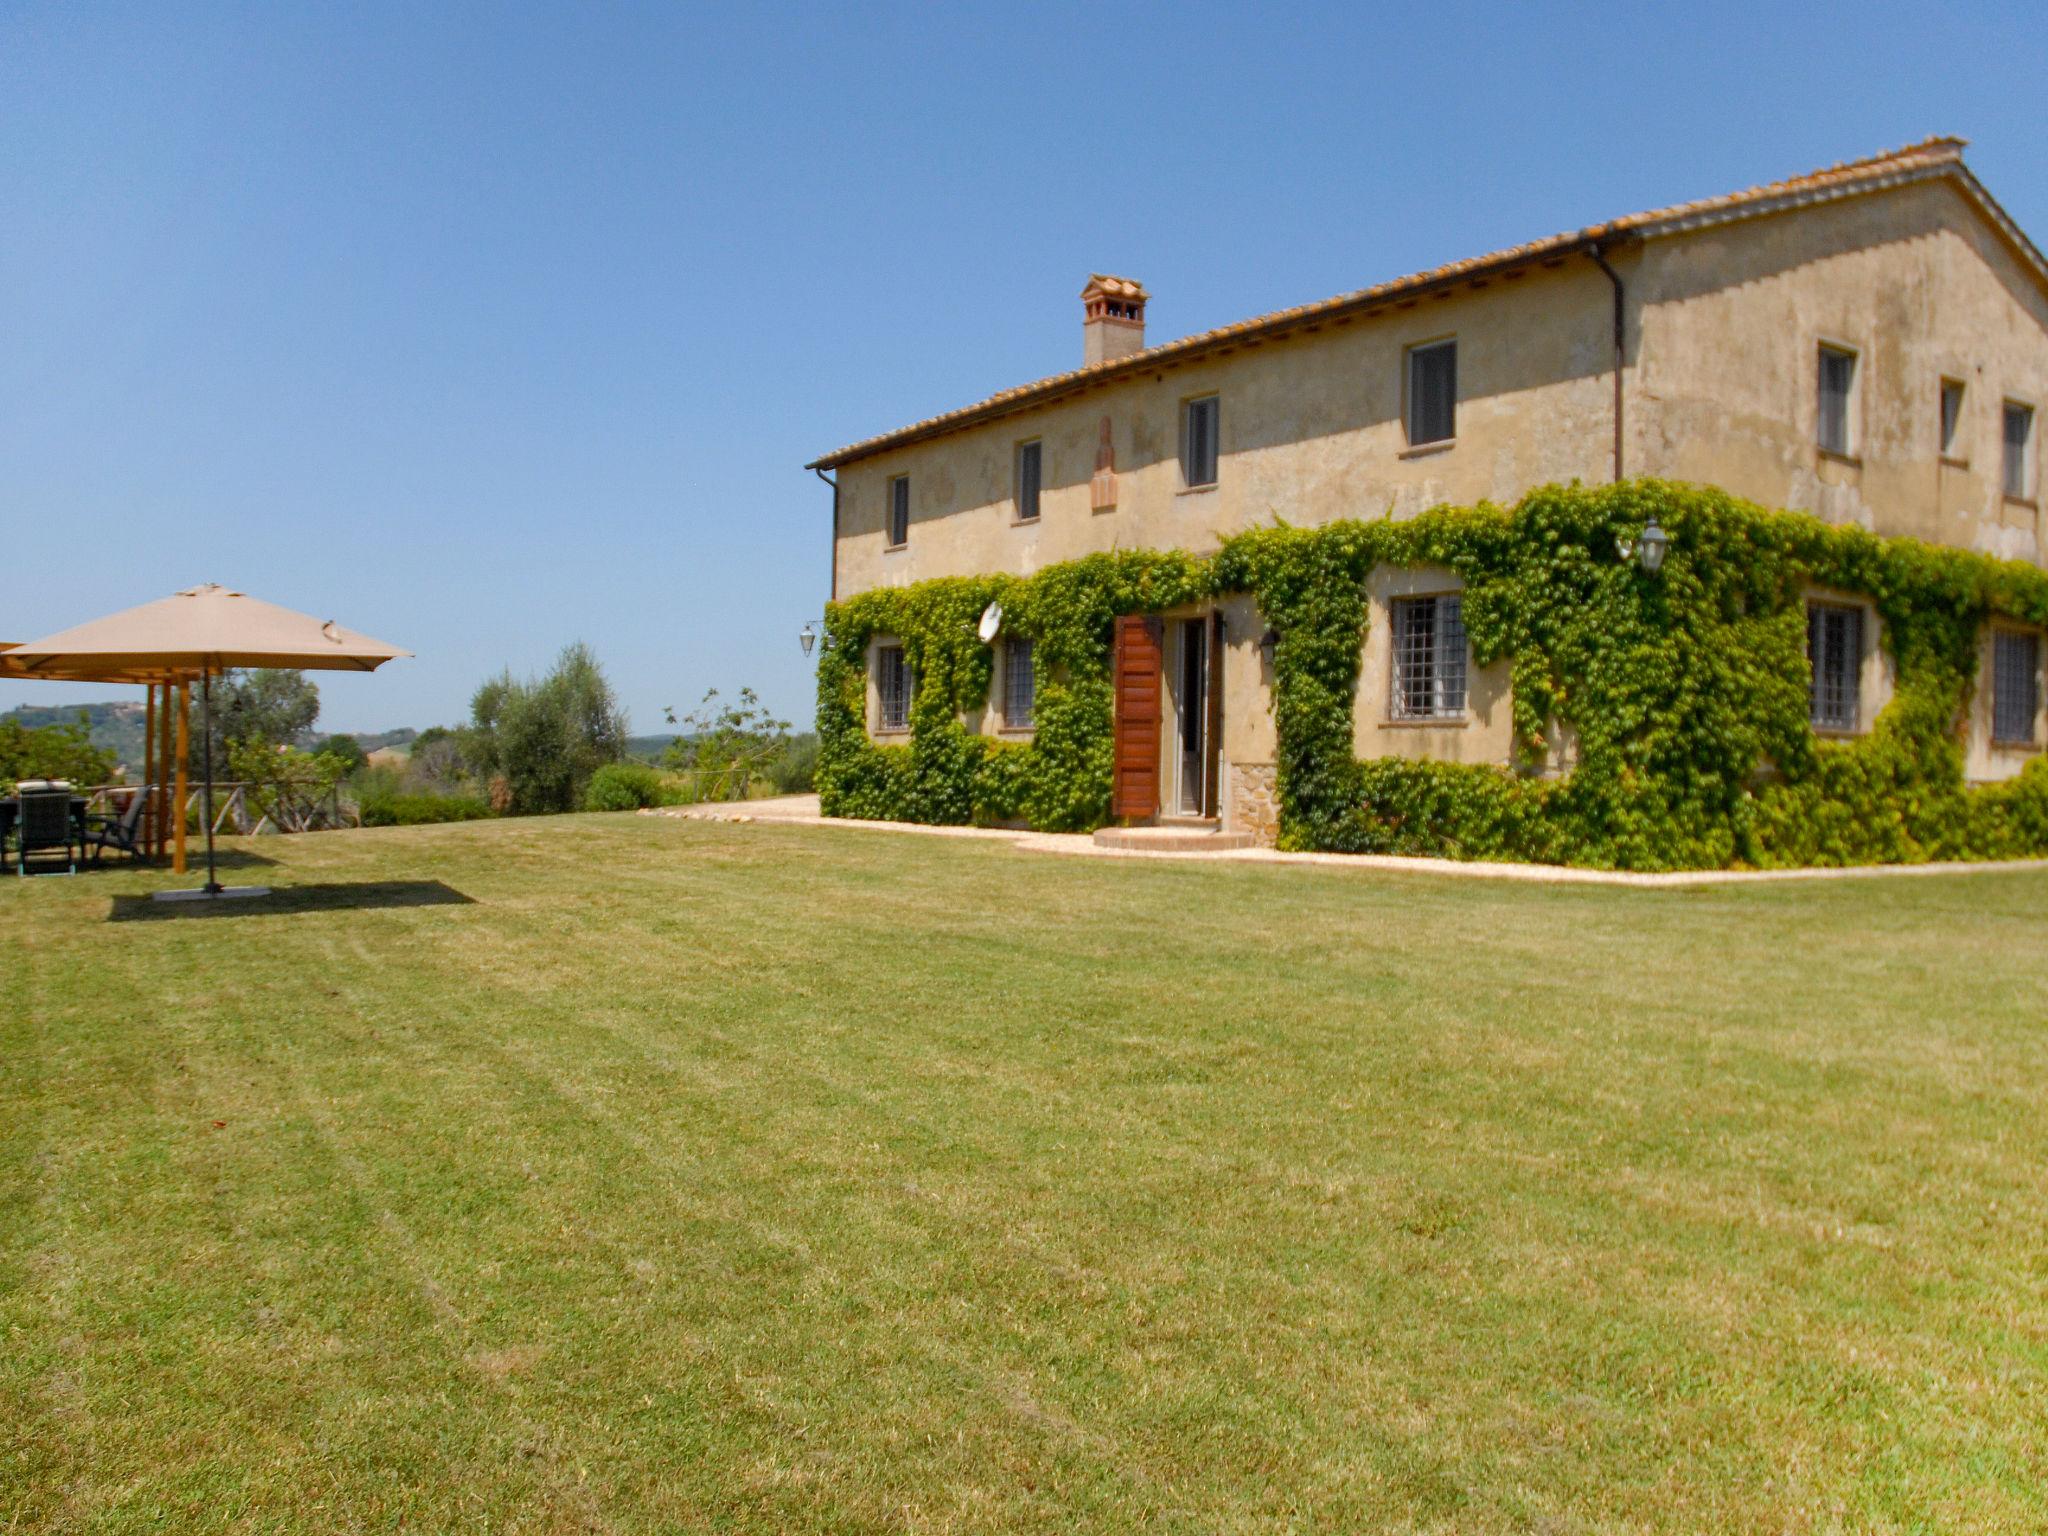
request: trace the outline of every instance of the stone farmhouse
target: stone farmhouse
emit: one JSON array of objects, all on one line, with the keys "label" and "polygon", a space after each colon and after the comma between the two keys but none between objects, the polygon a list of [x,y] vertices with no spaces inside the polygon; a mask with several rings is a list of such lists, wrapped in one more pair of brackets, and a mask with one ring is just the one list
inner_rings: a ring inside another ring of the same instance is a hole
[{"label": "stone farmhouse", "polygon": [[[2038,565],[2043,562],[2041,411],[2048,402],[2048,262],[1964,163],[1962,140],[1941,138],[1772,184],[1610,221],[1161,344],[1147,343],[1148,290],[1132,279],[1096,274],[1083,290],[1083,365],[825,454],[810,467],[833,481],[833,598],[945,576],[1024,574],[1111,548],[1213,551],[1224,538],[1278,518],[1297,526],[1517,498],[1538,485],[1642,476],[1709,484],[1761,505]],[[1127,820],[1191,818],[1272,835],[1275,729],[1266,625],[1249,598],[1235,596],[1118,627],[1116,813]],[[1357,755],[1508,765],[1513,749],[1506,662],[1475,667],[1466,651],[1456,574],[1425,567],[1374,570],[1354,719]],[[2021,626],[1989,625],[1969,727],[1966,777],[1981,783],[2015,775],[2044,740],[2041,636]],[[1814,591],[1808,623],[1815,729],[1864,733],[1887,701],[1891,666],[1867,595]],[[1036,682],[1029,638],[1000,638],[988,705],[970,728],[1000,739],[1030,739]],[[904,739],[915,678],[886,634],[869,641],[867,725],[876,742]]]}]

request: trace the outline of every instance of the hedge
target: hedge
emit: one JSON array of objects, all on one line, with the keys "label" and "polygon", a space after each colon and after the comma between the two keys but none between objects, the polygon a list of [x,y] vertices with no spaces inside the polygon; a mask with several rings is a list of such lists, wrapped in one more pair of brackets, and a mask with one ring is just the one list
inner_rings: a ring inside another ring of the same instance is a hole
[{"label": "hedge", "polygon": [[[1296,849],[1405,852],[1647,870],[1969,859],[2048,854],[2048,767],[2037,757],[2016,780],[1974,789],[1963,784],[1963,738],[1984,626],[1993,613],[2048,626],[2048,575],[2036,567],[1759,508],[1711,488],[1642,479],[1607,488],[1542,487],[1513,507],[1438,508],[1413,518],[1260,528],[1228,539],[1213,558],[1147,550],[1093,555],[1024,577],[949,578],[861,594],[829,608],[819,671],[820,791],[826,814],[944,823],[1020,821],[1044,830],[1086,830],[1109,820],[1113,704],[1109,671],[1113,618],[1248,592],[1277,633],[1274,666],[1281,846]],[[1509,766],[1355,758],[1353,705],[1369,614],[1365,581],[1378,564],[1447,566],[1464,580],[1464,620],[1476,664],[1509,663],[1515,747]],[[1803,596],[1810,586],[1863,595],[1873,603],[1896,674],[1895,693],[1865,737],[1823,741],[1810,728]],[[1006,629],[1034,639],[1038,689],[1034,740],[1007,744],[967,731],[961,716],[986,705],[993,661],[974,624],[989,601],[1003,603]],[[916,679],[907,746],[879,745],[865,731],[865,655],[870,638],[898,637]],[[1650,576],[1619,552],[1655,513],[1672,540],[1661,572]],[[1568,773],[1550,772],[1549,743],[1567,737],[1576,745]]]}]

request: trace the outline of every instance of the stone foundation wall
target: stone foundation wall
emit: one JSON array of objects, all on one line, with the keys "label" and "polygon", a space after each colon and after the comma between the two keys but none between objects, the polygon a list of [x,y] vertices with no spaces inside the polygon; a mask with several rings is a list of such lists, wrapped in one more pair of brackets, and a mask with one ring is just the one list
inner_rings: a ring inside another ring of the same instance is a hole
[{"label": "stone foundation wall", "polygon": [[1264,846],[1273,846],[1277,841],[1279,822],[1279,802],[1276,767],[1271,763],[1234,764],[1229,765],[1225,825],[1228,830],[1249,832]]}]

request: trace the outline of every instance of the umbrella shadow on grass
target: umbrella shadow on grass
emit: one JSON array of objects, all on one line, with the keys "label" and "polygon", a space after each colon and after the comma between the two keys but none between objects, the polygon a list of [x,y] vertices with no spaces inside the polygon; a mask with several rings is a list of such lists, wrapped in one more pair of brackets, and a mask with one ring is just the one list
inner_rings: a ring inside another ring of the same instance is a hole
[{"label": "umbrella shadow on grass", "polygon": [[183,919],[207,919],[348,910],[362,910],[474,904],[473,899],[438,880],[388,880],[382,881],[318,883],[274,887],[267,895],[214,900],[160,901],[147,894],[114,896],[107,920],[111,922]]}]

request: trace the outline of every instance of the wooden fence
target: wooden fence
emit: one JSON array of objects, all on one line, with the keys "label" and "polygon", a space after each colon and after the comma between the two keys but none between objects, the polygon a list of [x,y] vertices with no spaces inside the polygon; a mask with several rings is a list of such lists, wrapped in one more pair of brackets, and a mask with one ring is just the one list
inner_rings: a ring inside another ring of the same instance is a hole
[{"label": "wooden fence", "polygon": [[[213,830],[217,834],[260,835],[267,833],[295,833],[361,826],[360,811],[353,799],[336,787],[316,795],[243,781],[213,783]],[[138,786],[102,785],[87,790],[89,814],[119,815],[126,808],[128,797],[140,791]],[[168,790],[159,792],[145,811],[144,843],[161,845],[152,817],[163,816],[167,830],[178,812],[171,804],[176,795]],[[204,784],[188,783],[183,808],[188,826],[203,833]]]}]

